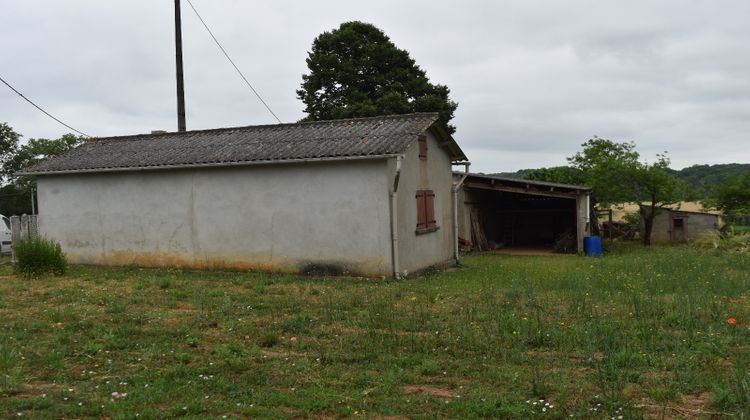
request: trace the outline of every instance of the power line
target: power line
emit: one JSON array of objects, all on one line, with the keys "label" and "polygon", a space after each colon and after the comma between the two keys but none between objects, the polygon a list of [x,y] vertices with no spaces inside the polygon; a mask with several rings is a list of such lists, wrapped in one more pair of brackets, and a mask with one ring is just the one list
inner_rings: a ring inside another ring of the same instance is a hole
[{"label": "power line", "polygon": [[218,40],[213,33],[207,24],[198,12],[193,4],[191,0],[186,0],[194,12],[209,34],[228,60],[255,95],[265,107],[273,116],[279,123],[283,123],[282,122],[263,99],[252,85],[247,79],[234,62]]},{"label": "power line", "polygon": [[29,99],[3,79],[0,76],[0,81],[26,101],[43,113],[65,127],[78,133],[86,137],[91,137],[91,136],[76,129],[65,123],[59,119],[49,113]]}]

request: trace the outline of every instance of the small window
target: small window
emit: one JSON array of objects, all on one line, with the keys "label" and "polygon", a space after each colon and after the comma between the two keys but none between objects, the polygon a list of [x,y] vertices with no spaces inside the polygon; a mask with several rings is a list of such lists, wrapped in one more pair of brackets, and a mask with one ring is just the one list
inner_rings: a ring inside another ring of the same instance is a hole
[{"label": "small window", "polygon": [[676,229],[682,229],[684,226],[684,219],[673,219],[673,227]]},{"label": "small window", "polygon": [[426,160],[427,158],[427,152],[428,148],[427,143],[427,137],[423,135],[418,137],[419,151],[419,159],[422,160]]},{"label": "small window", "polygon": [[417,233],[425,233],[437,230],[437,227],[434,215],[434,201],[435,195],[432,190],[420,190],[416,192],[417,210],[417,225],[416,229]]}]

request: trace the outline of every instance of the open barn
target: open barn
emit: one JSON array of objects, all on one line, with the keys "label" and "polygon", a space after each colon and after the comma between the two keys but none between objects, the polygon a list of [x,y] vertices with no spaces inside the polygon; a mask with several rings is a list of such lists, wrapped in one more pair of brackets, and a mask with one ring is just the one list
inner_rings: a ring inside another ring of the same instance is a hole
[{"label": "open barn", "polygon": [[510,178],[488,175],[454,173],[454,181],[462,187],[458,190],[459,241],[465,247],[480,250],[496,249],[572,253],[583,251],[583,238],[590,233],[590,189],[578,186]]}]

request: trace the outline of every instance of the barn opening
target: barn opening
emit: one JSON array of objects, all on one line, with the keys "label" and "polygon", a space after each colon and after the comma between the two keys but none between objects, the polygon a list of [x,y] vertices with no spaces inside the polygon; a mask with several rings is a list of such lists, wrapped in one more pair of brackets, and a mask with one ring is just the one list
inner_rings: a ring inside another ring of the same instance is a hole
[{"label": "barn opening", "polygon": [[588,198],[589,190],[585,188],[576,186],[482,175],[470,174],[465,179],[461,193],[460,219],[464,229],[460,229],[459,240],[464,246],[479,250],[531,250],[545,252],[574,253],[581,251],[583,238],[587,234],[589,226]]}]

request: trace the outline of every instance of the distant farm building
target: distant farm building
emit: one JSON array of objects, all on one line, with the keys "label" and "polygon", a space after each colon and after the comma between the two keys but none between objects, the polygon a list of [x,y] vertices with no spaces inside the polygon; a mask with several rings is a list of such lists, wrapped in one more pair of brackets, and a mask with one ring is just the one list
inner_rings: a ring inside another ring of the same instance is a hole
[{"label": "distant farm building", "polygon": [[[719,230],[721,221],[719,214],[678,210],[668,209],[663,209],[655,217],[653,224],[651,239],[652,243],[683,242],[694,239],[702,233],[715,232]],[[641,235],[643,235],[643,223],[641,223]]]}]

